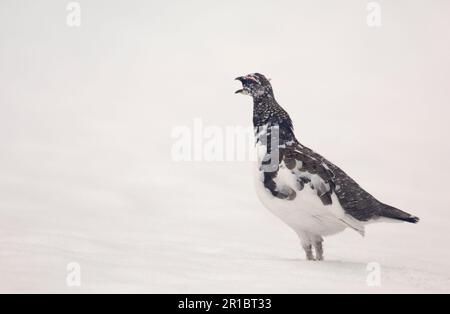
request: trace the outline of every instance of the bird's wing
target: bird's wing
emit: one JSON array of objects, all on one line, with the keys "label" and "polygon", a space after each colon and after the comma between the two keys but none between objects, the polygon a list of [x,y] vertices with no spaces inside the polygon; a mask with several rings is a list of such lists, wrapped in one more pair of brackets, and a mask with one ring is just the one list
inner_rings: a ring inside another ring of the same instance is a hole
[{"label": "bird's wing", "polygon": [[[269,189],[273,196],[282,199],[293,200],[297,192],[285,186],[278,186],[276,178],[280,167],[287,167],[296,178],[297,184],[296,189],[301,191],[305,185],[310,185],[310,187],[316,191],[318,197],[324,206],[329,206],[338,201],[346,214],[359,221],[365,222],[379,217],[385,205],[380,202],[362,188],[342,170],[318,154],[308,148],[296,143],[290,146],[281,147],[279,150],[279,166],[275,169],[264,172],[264,183],[267,189]],[[333,194],[337,196],[337,200],[333,196]]]},{"label": "bird's wing", "polygon": [[330,162],[320,155],[305,147],[298,145],[295,149],[289,150],[294,153],[295,158],[304,161],[302,166],[306,172],[318,175],[322,180],[328,184],[330,188],[327,192],[330,196],[334,193],[345,213],[359,221],[365,222],[378,217],[384,205],[363,189],[349,176],[341,169]]}]

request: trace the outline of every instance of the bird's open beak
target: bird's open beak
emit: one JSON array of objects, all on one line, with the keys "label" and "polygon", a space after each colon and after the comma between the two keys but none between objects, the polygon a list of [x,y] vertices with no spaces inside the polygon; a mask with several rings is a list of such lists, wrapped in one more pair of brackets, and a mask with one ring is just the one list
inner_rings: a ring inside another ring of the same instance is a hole
[{"label": "bird's open beak", "polygon": [[[244,95],[248,94],[248,91],[244,88],[242,89],[240,89],[235,92],[235,94],[244,94]],[[244,77],[242,76],[240,77],[238,77],[234,80],[237,80],[241,82],[242,83],[244,83]]]}]

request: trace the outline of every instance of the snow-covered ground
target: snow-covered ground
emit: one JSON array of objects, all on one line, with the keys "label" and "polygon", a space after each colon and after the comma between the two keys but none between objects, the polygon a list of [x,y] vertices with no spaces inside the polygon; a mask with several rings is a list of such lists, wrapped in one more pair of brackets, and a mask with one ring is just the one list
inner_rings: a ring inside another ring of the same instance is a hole
[{"label": "snow-covered ground", "polygon": [[[209,1],[172,1],[168,4],[150,1],[81,1],[82,27],[76,29],[66,26],[65,2],[48,0],[42,1],[5,0],[0,3],[0,292],[65,292],[236,293],[351,293],[450,292],[450,212],[448,187],[450,148],[449,102],[450,58],[450,3],[446,1],[382,1],[383,27],[370,29],[366,23],[366,4],[352,0],[342,7],[334,1],[229,1],[221,3]],[[249,126],[251,122],[251,99],[232,94],[240,86],[233,78],[256,70],[270,76],[279,102],[291,113],[300,140],[343,168],[366,189],[385,202],[421,216],[421,224],[383,224],[369,226],[365,239],[351,230],[325,240],[326,262],[306,262],[296,235],[261,206],[254,192],[252,162],[175,162],[172,157],[172,130],[179,126],[192,126],[197,117],[208,127]],[[81,287],[68,287],[66,281],[70,262],[81,266]],[[367,286],[368,263],[380,264],[382,286]]]}]

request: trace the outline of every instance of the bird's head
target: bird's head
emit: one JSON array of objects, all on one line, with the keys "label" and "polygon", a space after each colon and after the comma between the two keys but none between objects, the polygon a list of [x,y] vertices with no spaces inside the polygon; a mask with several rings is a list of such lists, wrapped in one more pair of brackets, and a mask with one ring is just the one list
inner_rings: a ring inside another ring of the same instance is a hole
[{"label": "bird's head", "polygon": [[243,88],[237,91],[236,90],[236,94],[242,94],[252,96],[253,98],[268,97],[273,97],[273,92],[271,84],[269,80],[263,75],[258,73],[254,73],[236,78],[238,80],[243,84]]}]

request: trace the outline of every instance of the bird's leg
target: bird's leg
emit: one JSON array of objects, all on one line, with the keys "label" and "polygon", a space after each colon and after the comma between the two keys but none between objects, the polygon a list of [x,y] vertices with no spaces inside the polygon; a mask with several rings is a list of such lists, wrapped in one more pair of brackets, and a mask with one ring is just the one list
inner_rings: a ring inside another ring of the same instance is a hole
[{"label": "bird's leg", "polygon": [[323,243],[323,239],[321,237],[317,237],[319,238],[314,241],[314,246],[316,254],[316,260],[319,261],[323,261],[324,259]]},{"label": "bird's leg", "polygon": [[303,248],[305,251],[306,255],[306,259],[309,261],[315,261],[314,255],[313,254],[312,245],[310,244],[303,244]]},{"label": "bird's leg", "polygon": [[303,248],[306,254],[306,259],[309,261],[315,261],[315,258],[313,254],[312,243],[310,235],[302,231],[296,231],[299,237]]}]

